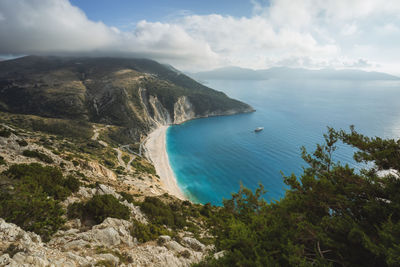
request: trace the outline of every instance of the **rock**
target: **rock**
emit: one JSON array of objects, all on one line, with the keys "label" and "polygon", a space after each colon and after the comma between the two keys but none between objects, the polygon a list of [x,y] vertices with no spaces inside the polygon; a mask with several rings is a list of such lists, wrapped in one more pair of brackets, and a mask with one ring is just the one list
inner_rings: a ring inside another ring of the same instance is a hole
[{"label": "rock", "polygon": [[183,243],[187,246],[197,251],[204,251],[205,249],[205,245],[198,241],[197,239],[189,237],[183,237],[182,240]]},{"label": "rock", "polygon": [[170,250],[178,252],[180,252],[186,249],[181,245],[175,241],[171,241],[167,243],[166,242],[165,247],[168,248]]},{"label": "rock", "polygon": [[171,237],[167,235],[161,235],[160,237],[159,235],[158,241],[157,241],[159,245],[162,245],[170,241],[171,241]]},{"label": "rock", "polygon": [[102,260],[103,260],[111,262],[116,266],[119,264],[119,258],[109,253],[105,253],[107,254],[102,254],[96,255]]},{"label": "rock", "polygon": [[4,254],[0,256],[0,266],[4,266],[8,264],[10,261],[11,260],[9,254]]},{"label": "rock", "polygon": [[73,230],[63,232],[59,231],[56,234],[49,243],[50,245],[55,246],[61,247],[65,250],[69,250],[78,247],[84,247],[88,245],[93,246],[103,246],[111,248],[124,244],[129,246],[133,246],[134,242],[130,232],[131,223],[129,221],[113,218],[107,218],[100,224],[95,226],[91,229],[85,232],[79,233]]},{"label": "rock", "polygon": [[69,250],[76,248],[82,248],[88,246],[90,246],[90,243],[88,241],[82,240],[78,239],[80,240],[74,240],[65,244],[64,247],[64,249]]},{"label": "rock", "polygon": [[225,256],[226,252],[225,250],[221,251],[220,251],[214,254],[213,257],[216,259],[218,259]]},{"label": "rock", "polygon": [[148,222],[147,218],[146,217],[140,209],[140,207],[136,206],[131,203],[127,202],[129,201],[124,200],[122,203],[130,209],[132,213],[132,218],[144,224],[147,224]]},{"label": "rock", "polygon": [[75,228],[76,230],[80,229],[82,225],[80,219],[72,219],[74,220],[70,220],[66,222],[64,226],[67,228]]},{"label": "rock", "polygon": [[118,232],[113,228],[111,227],[107,227],[109,228],[101,229],[94,229],[92,232],[91,238],[86,241],[94,240],[109,247],[119,245],[121,242]]}]

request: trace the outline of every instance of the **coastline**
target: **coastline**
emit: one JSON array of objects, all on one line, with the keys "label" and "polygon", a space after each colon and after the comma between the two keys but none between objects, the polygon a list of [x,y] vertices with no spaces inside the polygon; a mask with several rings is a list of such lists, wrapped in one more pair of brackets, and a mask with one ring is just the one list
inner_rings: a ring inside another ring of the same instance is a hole
[{"label": "coastline", "polygon": [[164,188],[168,193],[177,197],[183,200],[187,200],[182,191],[177,184],[177,180],[173,171],[169,163],[169,160],[166,148],[166,132],[169,126],[167,125],[162,125],[153,131],[149,134],[145,143],[144,144],[146,152],[146,156],[153,162],[156,172],[159,176]]}]

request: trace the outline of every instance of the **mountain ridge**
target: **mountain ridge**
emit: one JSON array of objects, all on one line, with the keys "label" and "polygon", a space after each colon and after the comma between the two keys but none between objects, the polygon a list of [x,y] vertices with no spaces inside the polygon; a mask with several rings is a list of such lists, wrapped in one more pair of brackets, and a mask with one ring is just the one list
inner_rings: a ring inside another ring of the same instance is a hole
[{"label": "mountain ridge", "polygon": [[232,66],[215,69],[210,71],[197,72],[188,75],[199,80],[215,79],[254,80],[281,79],[281,78],[310,79],[333,79],[356,80],[400,80],[400,77],[385,73],[372,71],[373,72],[351,69],[344,69],[340,70],[324,68],[324,69],[315,70],[300,68],[274,67],[267,69],[261,69],[257,70]]},{"label": "mountain ridge", "polygon": [[0,62],[0,111],[14,113],[37,115],[45,117],[80,120],[96,123],[115,125],[124,128],[120,133],[125,139],[131,138],[137,141],[159,125],[179,123],[196,118],[221,115],[229,115],[238,113],[255,111],[248,105],[228,97],[223,93],[216,91],[201,84],[173,68],[147,59],[104,58],[58,57],[29,56],[21,58]]}]

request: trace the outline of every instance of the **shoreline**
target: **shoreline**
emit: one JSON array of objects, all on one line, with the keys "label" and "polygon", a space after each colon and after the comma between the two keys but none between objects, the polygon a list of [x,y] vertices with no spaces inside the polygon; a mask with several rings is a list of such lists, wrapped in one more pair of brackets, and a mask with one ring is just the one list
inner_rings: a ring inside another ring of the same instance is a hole
[{"label": "shoreline", "polygon": [[177,184],[177,180],[173,171],[169,163],[169,160],[166,148],[166,132],[169,126],[167,125],[162,125],[153,131],[149,134],[145,143],[144,144],[146,156],[152,161],[157,173],[160,177],[163,187],[169,194],[173,195],[178,198],[183,200],[187,200],[187,198]]}]

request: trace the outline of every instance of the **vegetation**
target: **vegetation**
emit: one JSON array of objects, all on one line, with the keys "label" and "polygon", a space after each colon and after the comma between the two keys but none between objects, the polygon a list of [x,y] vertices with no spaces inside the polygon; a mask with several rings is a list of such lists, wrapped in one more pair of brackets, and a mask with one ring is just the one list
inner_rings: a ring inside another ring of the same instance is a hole
[{"label": "vegetation", "polygon": [[5,165],[6,163],[6,162],[2,156],[0,156],[0,165]]},{"label": "vegetation", "polygon": [[130,160],[130,156],[125,154],[122,156],[122,160],[123,160],[125,164],[129,164],[128,163]]},{"label": "vegetation", "polygon": [[44,167],[36,163],[31,164],[23,164],[13,165],[6,171],[3,174],[6,178],[12,181],[13,189],[0,191],[0,217],[8,221],[16,224],[25,230],[34,232],[40,235],[46,242],[64,223],[63,217],[64,211],[59,204],[59,200],[64,200],[71,192],[76,191],[79,187],[79,181],[70,176],[65,179],[59,169],[52,167]]},{"label": "vegetation", "polygon": [[16,140],[16,142],[20,145],[18,146],[24,147],[28,145],[28,144],[25,140],[21,139],[20,140]]},{"label": "vegetation", "polygon": [[136,159],[131,162],[131,164],[137,171],[142,172],[148,173],[151,174],[156,175],[156,171],[153,165],[145,161],[138,157]]},{"label": "vegetation", "polygon": [[[52,118],[47,118],[31,115],[15,114],[0,112],[0,120],[18,127],[28,130],[36,132],[42,132],[48,134],[52,134],[64,137],[78,139],[89,139],[92,134],[92,128],[89,123],[84,121]],[[1,129],[0,131],[0,137],[1,135]]]},{"label": "vegetation", "polygon": [[130,212],[129,208],[124,205],[120,203],[118,199],[111,195],[97,195],[85,203],[80,202],[76,202],[68,206],[68,218],[79,218],[85,222],[92,221],[96,224],[100,224],[108,217],[128,220],[130,216]]},{"label": "vegetation", "polygon": [[[310,154],[303,148],[302,157],[309,166],[299,178],[294,175],[284,177],[285,183],[290,187],[281,201],[268,204],[261,198],[264,191],[262,185],[254,192],[242,187],[238,193],[232,195],[232,199],[224,200],[222,208],[212,214],[209,221],[214,233],[217,237],[216,246],[218,250],[227,250],[226,256],[217,260],[211,258],[195,266],[376,266],[397,266],[400,261],[400,181],[398,173],[400,172],[400,141],[369,138],[357,133],[352,127],[350,133],[331,129],[324,135],[326,144],[318,145],[314,153]],[[374,163],[374,167],[358,172],[346,165],[342,165],[331,160],[338,140],[360,149],[353,157],[360,162]],[[397,172],[378,177],[376,170],[391,170]]]},{"label": "vegetation", "polygon": [[172,233],[165,228],[152,222],[148,223],[149,224],[144,224],[137,221],[133,221],[133,224],[131,230],[131,234],[134,238],[135,236],[139,242],[143,242],[143,243],[148,241],[155,240],[161,235],[172,235]]},{"label": "vegetation", "polygon": [[45,154],[37,150],[24,150],[22,154],[27,157],[36,158],[46,163],[53,163],[53,162],[52,158]]},{"label": "vegetation", "polygon": [[6,137],[6,138],[10,137],[11,133],[11,131],[6,128],[2,127],[0,129],[0,137]]},{"label": "vegetation", "polygon": [[164,203],[158,198],[154,197],[146,197],[144,202],[140,203],[141,210],[146,214],[153,223],[160,225],[165,225],[174,229],[178,228],[182,228],[187,225],[185,216],[186,215],[172,209],[171,206]]},{"label": "vegetation", "polygon": [[122,192],[118,192],[121,196],[122,197],[122,201],[125,200],[129,202],[129,203],[133,203],[134,201],[133,196],[131,194],[121,191]]},{"label": "vegetation", "polygon": [[80,184],[79,180],[72,176],[65,178],[59,168],[47,166],[43,166],[37,163],[30,164],[20,164],[12,165],[4,174],[11,179],[16,180],[22,184],[26,185],[34,191],[36,190],[43,191],[47,195],[52,197],[57,200],[65,200],[72,192],[76,192],[79,188]]}]

